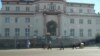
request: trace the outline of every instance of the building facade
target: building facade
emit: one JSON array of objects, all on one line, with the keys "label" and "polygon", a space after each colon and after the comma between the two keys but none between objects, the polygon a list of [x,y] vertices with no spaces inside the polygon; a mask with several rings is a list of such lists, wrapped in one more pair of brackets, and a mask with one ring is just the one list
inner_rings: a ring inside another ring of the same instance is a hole
[{"label": "building facade", "polygon": [[33,36],[38,36],[42,37],[46,35],[48,33],[50,33],[51,36],[61,37],[72,38],[76,38],[84,40],[92,39],[95,38],[96,35],[100,33],[100,14],[96,14],[94,8],[94,4],[83,3],[79,3],[67,2],[64,0],[2,0],[2,8],[0,14],[0,33],[1,39],[11,39],[15,38],[22,39],[30,39],[35,37]]}]

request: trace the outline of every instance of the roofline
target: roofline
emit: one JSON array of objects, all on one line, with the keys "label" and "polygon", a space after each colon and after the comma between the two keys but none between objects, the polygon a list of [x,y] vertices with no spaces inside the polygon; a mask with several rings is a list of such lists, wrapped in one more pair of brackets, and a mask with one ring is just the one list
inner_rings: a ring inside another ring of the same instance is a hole
[{"label": "roofline", "polygon": [[92,3],[86,3],[74,2],[65,2],[68,4],[77,4],[88,5],[93,5],[94,6],[96,4]]}]

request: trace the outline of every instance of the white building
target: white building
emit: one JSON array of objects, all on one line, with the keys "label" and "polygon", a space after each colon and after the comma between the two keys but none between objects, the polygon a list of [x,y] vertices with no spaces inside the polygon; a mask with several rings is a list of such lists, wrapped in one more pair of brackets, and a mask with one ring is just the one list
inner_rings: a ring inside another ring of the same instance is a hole
[{"label": "white building", "polygon": [[0,14],[1,12],[0,23],[0,29],[1,39],[13,39],[15,37],[21,39],[26,39],[28,37],[29,39],[32,38],[37,35],[37,36],[41,36],[41,37],[49,33],[53,36],[61,36],[59,37],[67,36],[66,38],[70,37],[82,39],[91,39],[95,38],[96,35],[100,33],[100,14],[96,14],[94,8],[94,4],[82,3],[77,3],[67,2],[64,0],[2,0],[2,8]]}]

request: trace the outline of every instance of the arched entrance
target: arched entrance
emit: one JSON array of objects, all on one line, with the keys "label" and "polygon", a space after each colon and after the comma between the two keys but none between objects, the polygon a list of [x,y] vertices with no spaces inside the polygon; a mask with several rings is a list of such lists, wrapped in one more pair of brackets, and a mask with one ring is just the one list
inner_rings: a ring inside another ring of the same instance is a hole
[{"label": "arched entrance", "polygon": [[47,32],[51,34],[49,35],[55,36],[56,34],[56,30],[57,26],[56,22],[52,20],[53,21],[49,21],[46,26],[47,26]]}]

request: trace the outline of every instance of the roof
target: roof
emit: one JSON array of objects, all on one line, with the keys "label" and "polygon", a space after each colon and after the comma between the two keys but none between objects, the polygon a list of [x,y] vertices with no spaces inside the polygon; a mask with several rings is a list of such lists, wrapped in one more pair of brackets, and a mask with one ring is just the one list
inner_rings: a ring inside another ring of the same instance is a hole
[{"label": "roof", "polygon": [[67,4],[72,4],[83,5],[95,5],[92,3],[83,3],[71,2],[67,2]]}]

